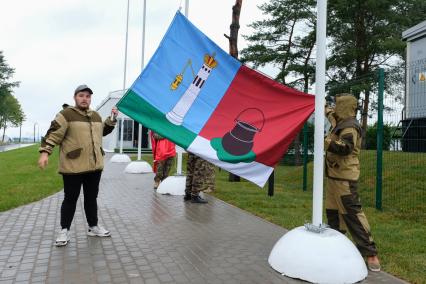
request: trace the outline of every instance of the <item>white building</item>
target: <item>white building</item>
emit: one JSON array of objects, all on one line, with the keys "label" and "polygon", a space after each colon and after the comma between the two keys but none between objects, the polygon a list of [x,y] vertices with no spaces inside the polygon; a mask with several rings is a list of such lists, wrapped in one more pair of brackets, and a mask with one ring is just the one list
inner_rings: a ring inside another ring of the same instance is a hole
[{"label": "white building", "polygon": [[407,30],[402,33],[402,39],[407,42],[406,55],[406,64],[407,68],[406,77],[406,83],[405,106],[404,119],[421,118],[426,118],[426,20]]},{"label": "white building", "polygon": [[[123,150],[131,149],[131,151],[136,151],[138,146],[138,129],[139,123],[133,120],[127,116],[120,112],[119,112],[117,125],[111,133],[103,138],[103,147],[106,152],[114,152],[114,150],[119,150],[120,146],[121,120],[124,119],[123,126],[124,124],[123,141]],[[109,93],[107,97],[96,107],[96,111],[100,114],[103,120],[111,115],[111,110],[119,101],[122,97],[126,90],[117,90]],[[148,129],[142,126],[142,140],[141,142],[142,148],[147,150],[151,148],[151,144],[148,138]]]},{"label": "white building", "polygon": [[426,91],[426,20],[406,30],[402,34],[402,39],[407,42],[406,55],[406,85],[403,116],[402,123],[402,150],[409,152],[426,152]]}]

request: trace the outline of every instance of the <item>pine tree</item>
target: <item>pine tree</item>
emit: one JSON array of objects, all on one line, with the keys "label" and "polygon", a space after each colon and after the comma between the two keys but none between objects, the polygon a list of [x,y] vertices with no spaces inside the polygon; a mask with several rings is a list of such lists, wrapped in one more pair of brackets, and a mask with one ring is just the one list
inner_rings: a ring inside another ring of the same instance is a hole
[{"label": "pine tree", "polygon": [[[251,63],[255,69],[269,64],[275,67],[280,71],[274,79],[289,86],[294,87],[307,92],[308,89],[313,80],[314,74],[314,61],[312,57],[315,44],[315,27],[316,15],[315,7],[316,1],[308,0],[272,0],[258,7],[269,17],[264,20],[254,22],[250,25],[255,31],[253,34],[245,37],[249,44],[247,48],[242,50],[242,61]],[[291,147],[295,153],[295,164],[299,166],[302,162],[300,152],[300,138],[298,133]]]},{"label": "pine tree", "polygon": [[[426,9],[426,1],[422,0],[330,0],[328,10],[328,34],[331,41],[329,45],[331,55],[328,60],[328,73],[331,83],[361,79],[367,77],[375,70],[380,67],[387,69],[390,73],[394,71],[402,70],[402,61],[405,45],[401,38],[402,32],[425,19]],[[367,126],[368,112],[370,105],[370,93],[371,85],[368,83],[352,92],[359,98],[363,93],[364,99],[362,114],[362,126],[365,131]],[[390,76],[388,82],[389,87],[398,80],[397,76]]]}]

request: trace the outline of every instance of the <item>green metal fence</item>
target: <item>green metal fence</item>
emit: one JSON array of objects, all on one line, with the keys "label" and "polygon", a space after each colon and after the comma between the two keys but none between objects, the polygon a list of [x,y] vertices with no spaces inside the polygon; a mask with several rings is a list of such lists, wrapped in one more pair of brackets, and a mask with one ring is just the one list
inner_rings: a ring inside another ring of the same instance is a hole
[{"label": "green metal fence", "polygon": [[[398,214],[408,214],[421,217],[426,215],[426,77],[426,62],[423,66],[410,66],[405,69],[395,69],[385,73],[383,69],[376,70],[357,79],[328,85],[327,92],[329,96],[344,92],[350,92],[359,98],[360,110],[357,116],[360,122],[364,126],[363,143],[360,159],[361,163],[360,194],[364,206],[373,207],[382,210],[392,211]],[[289,184],[289,188],[296,187],[311,191],[312,167],[308,164],[313,148],[313,123],[307,123],[298,140],[300,147],[290,147],[285,164],[294,163],[293,156],[306,157],[305,167],[299,167],[300,175],[304,176],[299,185]],[[405,84],[405,78],[410,79],[410,83]]]},{"label": "green metal fence", "polygon": [[[403,74],[406,83],[404,84],[399,97],[390,96],[385,93],[383,100],[383,167],[383,200],[382,202],[384,210],[391,210],[400,213],[414,214],[416,216],[426,216],[426,210],[426,96],[426,61],[419,62],[402,70],[396,70],[395,74]],[[385,76],[392,78],[393,74],[386,73]]]}]

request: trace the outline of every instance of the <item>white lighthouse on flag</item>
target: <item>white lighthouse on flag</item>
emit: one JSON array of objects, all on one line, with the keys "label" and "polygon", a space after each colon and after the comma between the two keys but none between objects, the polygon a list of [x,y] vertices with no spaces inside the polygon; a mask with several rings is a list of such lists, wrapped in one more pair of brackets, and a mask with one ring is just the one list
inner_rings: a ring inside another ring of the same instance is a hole
[{"label": "white lighthouse on flag", "polygon": [[214,58],[215,54],[214,52],[211,56],[207,54],[204,57],[204,63],[198,72],[191,84],[177,103],[173,108],[173,109],[166,114],[166,118],[172,123],[176,125],[182,125],[185,116],[189,110],[199,94],[205,82],[208,78],[213,68],[217,67],[217,62]]}]

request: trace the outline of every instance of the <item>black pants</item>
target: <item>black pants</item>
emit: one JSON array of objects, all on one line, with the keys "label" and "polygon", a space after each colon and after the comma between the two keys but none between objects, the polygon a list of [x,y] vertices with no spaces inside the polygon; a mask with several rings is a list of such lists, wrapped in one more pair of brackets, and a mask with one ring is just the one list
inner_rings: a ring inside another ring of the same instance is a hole
[{"label": "black pants", "polygon": [[87,221],[89,226],[96,226],[98,222],[97,211],[97,199],[99,188],[99,184],[102,172],[103,171],[97,171],[95,172],[69,175],[63,174],[64,190],[64,199],[61,208],[61,225],[62,229],[66,228],[69,230],[75,213],[77,201],[80,195],[81,185],[83,185],[84,201],[84,207]]}]

